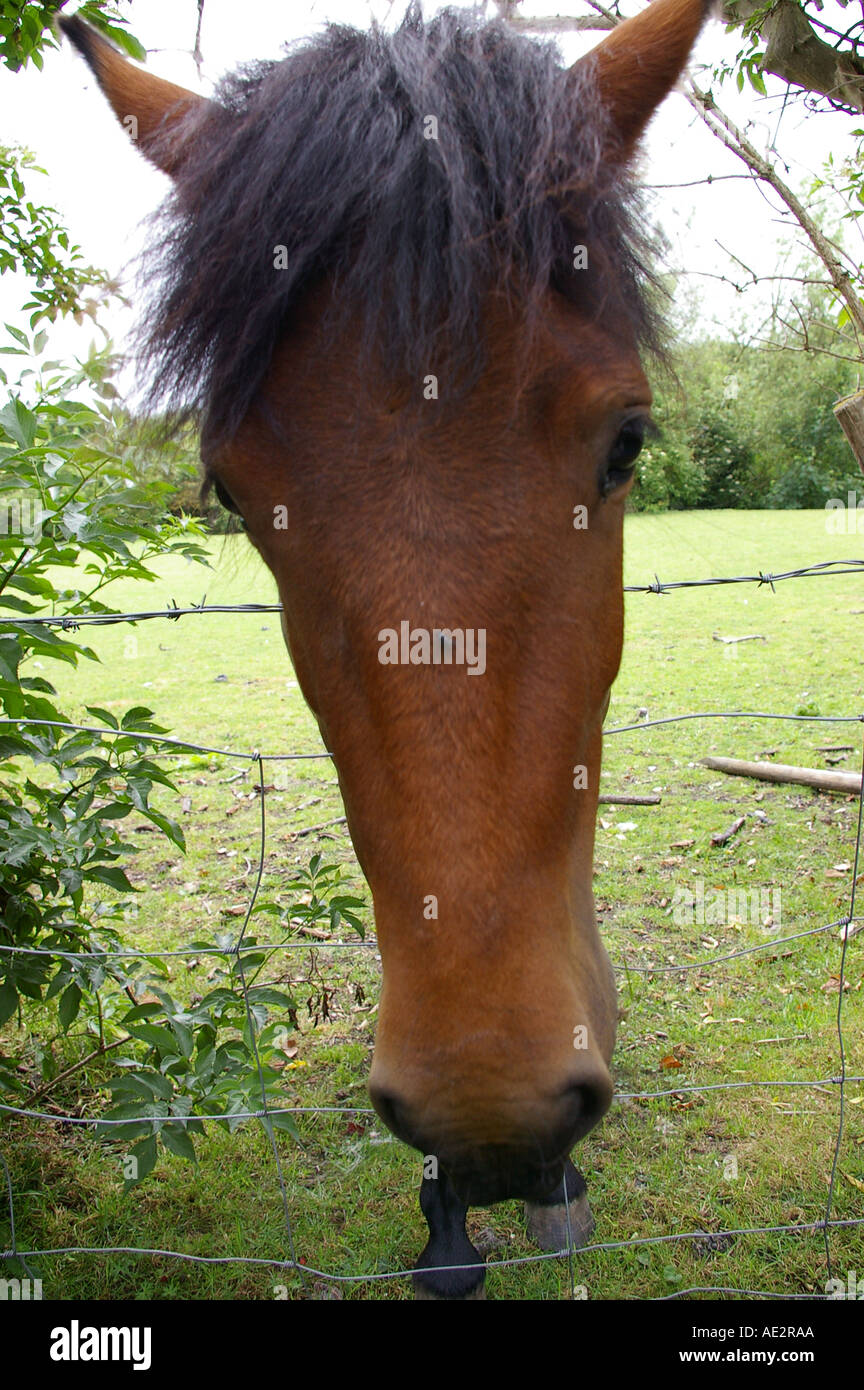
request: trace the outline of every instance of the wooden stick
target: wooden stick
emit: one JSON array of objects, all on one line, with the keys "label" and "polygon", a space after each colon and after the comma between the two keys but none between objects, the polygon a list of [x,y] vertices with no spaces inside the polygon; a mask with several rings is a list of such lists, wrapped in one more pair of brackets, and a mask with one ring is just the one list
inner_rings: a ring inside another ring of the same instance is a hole
[{"label": "wooden stick", "polygon": [[124,1036],[104,1046],[99,1046],[82,1059],[71,1065],[34,1091],[30,1095],[31,1102],[39,1100],[58,1084],[65,1079],[97,1058],[116,1048],[132,1041],[130,1034]]},{"label": "wooden stick", "polygon": [[712,844],[719,847],[725,845],[744,825],[746,821],[746,816],[739,816],[725,831],[713,833],[710,838]]},{"label": "wooden stick", "polygon": [[287,838],[294,839],[306,836],[333,826],[347,824],[347,819],[344,815],[309,827],[287,831]]},{"label": "wooden stick", "polygon": [[804,1032],[793,1035],[764,1038],[756,1040],[753,1044],[755,1046],[780,1043],[799,1040],[808,1040],[810,1035]]},{"label": "wooden stick", "polygon": [[707,757],[700,760],[701,766],[730,775],[746,777],[777,783],[793,783],[809,786],[820,790],[853,793],[861,793],[861,774],[857,773],[832,771],[780,764],[747,761],[721,757]]},{"label": "wooden stick", "polygon": [[599,794],[598,803],[605,805],[656,805],[661,804],[661,797],[655,794],[643,796],[634,796],[616,793],[611,794]]}]

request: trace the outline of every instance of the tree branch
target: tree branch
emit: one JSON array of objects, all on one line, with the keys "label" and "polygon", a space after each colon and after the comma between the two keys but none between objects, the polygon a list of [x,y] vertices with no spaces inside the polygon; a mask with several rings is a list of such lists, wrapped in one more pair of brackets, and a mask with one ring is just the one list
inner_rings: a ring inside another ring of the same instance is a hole
[{"label": "tree branch", "polygon": [[685,97],[714,135],[743,162],[776,192],[795,217],[826,269],[834,289],[845,305],[857,337],[864,338],[864,305],[855,291],[851,277],[829,241],[801,202],[772,166],[756,149],[725,113],[718,107],[710,94],[703,91],[693,81]]},{"label": "tree branch", "polygon": [[[823,96],[833,103],[864,112],[864,63],[855,50],[840,50],[819,38],[803,8],[793,0],[777,0],[766,16],[758,21],[758,33],[765,42],[765,53],[759,67],[783,80],[808,92]],[[763,0],[727,0],[723,7],[723,19],[740,27],[765,6]]]},{"label": "tree branch", "polygon": [[593,15],[577,17],[561,15],[554,15],[542,17],[524,17],[517,13],[519,0],[497,0],[498,15],[513,28],[525,33],[544,34],[604,30],[615,28],[618,21],[611,13],[604,14],[599,5],[593,7],[601,13]]}]

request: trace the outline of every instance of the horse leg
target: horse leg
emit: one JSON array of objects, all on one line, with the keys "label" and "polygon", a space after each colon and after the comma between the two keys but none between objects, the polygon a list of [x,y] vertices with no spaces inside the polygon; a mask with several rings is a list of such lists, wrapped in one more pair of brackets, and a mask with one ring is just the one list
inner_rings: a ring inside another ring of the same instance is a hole
[{"label": "horse leg", "polygon": [[587,1189],[584,1177],[568,1158],[565,1163],[562,1181],[548,1197],[538,1202],[526,1202],[525,1207],[527,1230],[531,1239],[541,1250],[556,1251],[568,1248],[568,1204],[569,1208],[569,1229],[572,1234],[573,1248],[580,1248],[589,1242],[594,1230],[595,1223],[587,1198]]},{"label": "horse leg", "polygon": [[[439,1167],[439,1176],[433,1179],[424,1176],[420,1190],[420,1204],[429,1228],[429,1240],[418,1261],[413,1277],[415,1298],[419,1300],[461,1300],[485,1298],[485,1269],[483,1259],[467,1237],[465,1223],[468,1208],[458,1197],[444,1172]],[[481,1268],[458,1268],[436,1271],[431,1266],[452,1266],[479,1265]]]}]

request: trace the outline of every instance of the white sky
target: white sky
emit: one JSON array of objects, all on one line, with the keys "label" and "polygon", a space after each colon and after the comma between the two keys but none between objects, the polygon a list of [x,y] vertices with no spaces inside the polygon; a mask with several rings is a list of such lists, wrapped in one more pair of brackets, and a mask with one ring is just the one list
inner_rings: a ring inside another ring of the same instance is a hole
[{"label": "white sky", "polygon": [[[4,142],[28,145],[50,177],[32,179],[33,196],[55,206],[89,261],[118,275],[143,243],[142,220],[162,198],[168,181],[144,161],[116,122],[82,59],[64,42],[60,52],[47,53],[44,72],[0,73]],[[658,218],[672,244],[668,265],[696,273],[678,293],[686,303],[689,285],[702,300],[702,327],[746,325],[757,333],[768,291],[762,288],[742,297],[709,276],[726,274],[741,279],[727,249],[761,275],[773,274],[793,229],[775,197],[749,181],[735,179],[708,186],[675,188],[656,193]],[[371,14],[393,26],[404,11],[404,0],[243,0],[206,0],[202,42],[205,80],[200,83],[191,57],[197,16],[196,0],[138,0],[121,8],[132,17],[132,29],[149,50],[148,66],[159,75],[205,93],[220,74],[245,59],[278,57],[283,41],[315,33],[329,19],[366,27]],[[784,102],[785,85],[768,76],[768,98],[759,98],[748,86],[740,96],[730,80],[717,92],[725,109],[761,151],[773,146],[784,162],[784,177],[795,189],[820,172],[829,153],[841,160],[855,148],[850,132],[864,121],[833,113],[806,118],[802,101]],[[669,97],[650,128],[642,173],[647,184],[681,184],[713,175],[745,173],[744,166],[713,137],[678,92]],[[741,41],[715,21],[708,26],[695,55],[696,66],[734,57]],[[51,344],[55,351],[85,351],[93,330],[55,329]],[[24,325],[15,312],[22,299],[21,286],[8,276],[0,283],[0,314]],[[601,34],[564,36],[559,40],[563,56],[569,62],[600,40]],[[847,14],[834,0],[826,0],[820,18],[842,31]],[[566,0],[525,4],[523,14],[567,12]],[[114,337],[121,342],[130,318],[119,310],[105,319]],[[426,15],[442,7],[427,0]],[[847,249],[860,252],[851,238]]]}]

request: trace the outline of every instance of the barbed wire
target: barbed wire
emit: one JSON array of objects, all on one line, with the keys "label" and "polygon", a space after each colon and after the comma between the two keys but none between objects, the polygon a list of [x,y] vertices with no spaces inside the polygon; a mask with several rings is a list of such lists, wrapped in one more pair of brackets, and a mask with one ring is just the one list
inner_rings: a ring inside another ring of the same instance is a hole
[{"label": "barbed wire", "polygon": [[[276,1169],[289,1254],[289,1260],[244,1256],[204,1257],[177,1251],[131,1246],[105,1247],[72,1246],[29,1250],[18,1250],[12,1178],[2,1153],[10,1217],[11,1249],[0,1252],[0,1258],[18,1259],[29,1272],[26,1260],[63,1254],[131,1254],[207,1264],[261,1265],[295,1272],[306,1287],[308,1278],[348,1284],[408,1277],[413,1269],[340,1276],[310,1267],[297,1259],[286,1184],[272,1122],[278,1115],[376,1114],[372,1107],[348,1106],[274,1107],[269,1103],[243,965],[243,955],[250,951],[376,949],[376,940],[350,942],[323,940],[246,945],[243,940],[255,908],[264,873],[266,838],[264,763],[329,758],[331,753],[277,754],[219,749],[150,731],[78,724],[67,721],[3,718],[0,725],[49,727],[160,744],[169,757],[191,752],[242,760],[256,766],[260,819],[259,850],[256,877],[238,938],[230,947],[204,946],[154,954],[169,957],[217,955],[236,956],[262,1103],[261,1110],[179,1116],[136,1117],[136,1123],[149,1123],[155,1133],[167,1126],[203,1122],[258,1120],[264,1125]],[[699,961],[665,965],[639,965],[622,960],[625,971],[647,975],[704,969],[840,928],[842,940],[836,1020],[840,1073],[834,1077],[692,1084],[661,1091],[616,1092],[614,1103],[675,1099],[689,1094],[767,1088],[836,1088],[839,1095],[838,1119],[824,1216],[820,1221],[709,1232],[681,1232],[575,1247],[568,1204],[566,1249],[480,1263],[477,1268],[504,1268],[567,1258],[571,1298],[576,1298],[573,1256],[667,1242],[728,1239],[748,1235],[801,1232],[823,1234],[828,1278],[833,1277],[829,1230],[864,1226],[864,1218],[831,1219],[844,1126],[846,1085],[864,1081],[864,1076],[847,1074],[843,1020],[846,966],[851,924],[855,921],[856,890],[864,814],[864,766],[860,792],[849,913],[834,922]],[[27,627],[36,624],[58,626],[67,631],[77,627],[216,613],[278,613],[282,605],[202,605],[128,614],[92,614],[2,618],[2,622]],[[625,587],[625,591],[663,594],[680,589],[748,583],[771,587],[787,579],[861,573],[864,560],[827,562],[781,573],[678,581]],[[692,712],[606,728],[604,734],[631,732],[694,719],[774,719],[801,722],[864,723],[864,715],[794,715],[738,710]],[[130,1120],[75,1116],[0,1104],[0,1112],[47,1122],[101,1129],[130,1124]],[[144,958],[155,953],[147,950],[72,952],[54,949],[0,946],[0,951],[76,960]],[[811,1298],[815,1295],[734,1289],[730,1286],[697,1286],[658,1298],[658,1302],[698,1293],[723,1293],[746,1297]],[[475,1266],[435,1266],[442,1271]]]},{"label": "barbed wire", "polygon": [[[135,623],[159,618],[177,621],[184,616],[234,613],[256,615],[282,613],[282,604],[207,604],[203,601],[198,604],[182,606],[175,604],[163,609],[124,613],[115,612],[25,616],[3,615],[2,624],[25,627],[35,625],[56,626],[69,632],[84,626],[107,626],[123,623]],[[656,574],[653,582],[641,585],[623,585],[623,592],[664,594],[683,589],[744,584],[754,584],[758,587],[768,586],[773,590],[776,583],[798,578],[831,577],[864,571],[864,559],[848,559],[827,561],[779,573],[759,571],[755,574],[690,580],[661,581]]]}]

